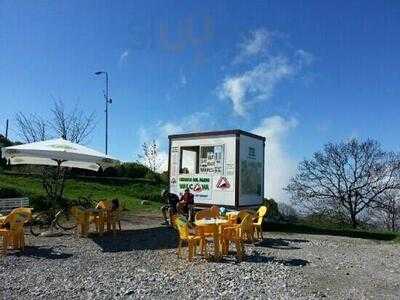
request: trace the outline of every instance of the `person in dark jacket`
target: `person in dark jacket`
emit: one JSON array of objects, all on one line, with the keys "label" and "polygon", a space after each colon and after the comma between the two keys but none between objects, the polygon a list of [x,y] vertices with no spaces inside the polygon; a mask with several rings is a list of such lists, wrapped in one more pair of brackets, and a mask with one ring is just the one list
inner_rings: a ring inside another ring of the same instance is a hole
[{"label": "person in dark jacket", "polygon": [[[161,207],[161,209],[164,219],[163,225],[171,225],[172,227],[172,216],[177,213],[177,203],[179,202],[179,198],[176,194],[168,192],[166,189],[162,194],[163,199],[166,203],[165,205]],[[171,221],[168,221],[167,214],[168,211],[169,219]]]}]

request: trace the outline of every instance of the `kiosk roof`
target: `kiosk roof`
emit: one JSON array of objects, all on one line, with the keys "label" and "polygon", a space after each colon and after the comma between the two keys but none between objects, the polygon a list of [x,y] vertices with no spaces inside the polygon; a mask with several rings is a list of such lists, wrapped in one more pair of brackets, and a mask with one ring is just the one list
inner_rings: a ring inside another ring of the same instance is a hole
[{"label": "kiosk roof", "polygon": [[168,137],[171,141],[172,139],[191,138],[202,137],[215,136],[237,135],[235,136],[243,135],[248,136],[253,138],[261,140],[265,142],[266,138],[249,132],[238,129],[234,129],[232,130],[215,131],[203,132],[189,133],[179,134],[169,135]]}]

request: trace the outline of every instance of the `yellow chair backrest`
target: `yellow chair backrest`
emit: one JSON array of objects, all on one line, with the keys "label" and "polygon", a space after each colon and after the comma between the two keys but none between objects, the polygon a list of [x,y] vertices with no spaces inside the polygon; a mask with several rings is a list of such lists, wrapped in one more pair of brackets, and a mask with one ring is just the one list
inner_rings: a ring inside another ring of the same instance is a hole
[{"label": "yellow chair backrest", "polygon": [[75,206],[73,207],[71,207],[71,213],[74,219],[78,222],[83,222],[84,220],[84,211],[81,207]]},{"label": "yellow chair backrest", "polygon": [[266,206],[262,206],[258,209],[257,213],[257,217],[258,216],[256,224],[261,225],[263,221],[265,214],[266,216],[267,211],[267,207]]},{"label": "yellow chair backrest", "polygon": [[187,221],[183,220],[183,219],[178,217],[175,221],[176,227],[178,230],[180,239],[183,240],[187,240],[189,236],[189,230],[188,226]]},{"label": "yellow chair backrest", "polygon": [[24,224],[28,222],[31,218],[31,209],[29,208],[16,208],[8,215],[4,221],[4,224],[9,224],[11,230],[19,230],[19,229],[23,228]]},{"label": "yellow chair backrest", "polygon": [[110,202],[106,200],[103,200],[99,202],[96,206],[96,208],[108,210],[112,207],[111,206]]},{"label": "yellow chair backrest", "polygon": [[211,206],[210,209],[210,213],[213,218],[218,218],[220,216],[220,212],[219,207],[214,205],[215,206]]},{"label": "yellow chair backrest", "polygon": [[207,218],[211,218],[213,217],[211,212],[210,209],[205,209],[198,211],[195,216],[195,220],[199,220]]},{"label": "yellow chair backrest", "polygon": [[32,218],[32,208],[20,207],[22,208],[17,208],[13,210],[13,212],[22,215],[24,215],[25,221],[25,223],[29,222]]},{"label": "yellow chair backrest", "polygon": [[240,224],[244,219],[245,217],[250,215],[250,216],[252,215],[251,212],[250,212],[246,210],[243,210],[239,211],[239,212],[237,216],[237,218]]},{"label": "yellow chair backrest", "polygon": [[247,214],[242,220],[240,224],[240,231],[242,236],[244,232],[251,232],[253,229],[253,223],[252,218],[250,214]]}]

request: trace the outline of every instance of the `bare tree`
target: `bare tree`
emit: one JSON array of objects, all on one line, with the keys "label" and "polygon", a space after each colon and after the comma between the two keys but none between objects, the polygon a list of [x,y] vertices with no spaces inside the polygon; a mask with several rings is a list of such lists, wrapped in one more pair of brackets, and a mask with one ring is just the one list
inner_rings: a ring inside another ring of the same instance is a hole
[{"label": "bare tree", "polygon": [[62,101],[54,101],[54,105],[50,112],[50,116],[49,120],[46,120],[41,117],[34,114],[26,114],[19,112],[16,116],[17,125],[19,136],[26,142],[35,142],[44,140],[53,137],[59,137],[78,143],[84,143],[95,128],[95,120],[94,113],[85,113],[76,106],[71,111],[67,111]]},{"label": "bare tree", "polygon": [[28,143],[46,140],[47,136],[47,123],[44,119],[39,116],[34,114],[30,114],[26,115],[19,111],[16,116],[16,121],[20,137],[24,139]]},{"label": "bare tree", "polygon": [[70,112],[66,111],[63,102],[59,101],[55,101],[53,109],[51,110],[52,114],[52,118],[49,122],[52,129],[56,135],[67,140],[78,143],[85,142],[88,137],[92,132],[94,128],[94,112],[86,114],[76,106]]},{"label": "bare tree", "polygon": [[400,195],[399,191],[395,190],[385,191],[381,196],[381,202],[378,208],[369,210],[369,214],[372,220],[375,224],[380,225],[384,227],[389,230],[395,231],[400,229]]},{"label": "bare tree", "polygon": [[383,193],[400,188],[400,160],[399,155],[381,150],[379,143],[373,140],[360,141],[356,139],[337,144],[328,143],[323,150],[314,154],[312,159],[302,161],[298,167],[298,174],[292,178],[286,189],[291,193],[293,202],[301,207],[313,212],[329,214],[346,214],[353,227],[357,227],[359,214],[367,209],[380,207]]},{"label": "bare tree", "polygon": [[161,162],[159,158],[159,148],[155,140],[150,141],[152,142],[146,143],[146,142],[142,144],[142,148],[143,154],[138,154],[139,160],[141,160],[151,171],[155,172],[160,168],[161,164]]}]

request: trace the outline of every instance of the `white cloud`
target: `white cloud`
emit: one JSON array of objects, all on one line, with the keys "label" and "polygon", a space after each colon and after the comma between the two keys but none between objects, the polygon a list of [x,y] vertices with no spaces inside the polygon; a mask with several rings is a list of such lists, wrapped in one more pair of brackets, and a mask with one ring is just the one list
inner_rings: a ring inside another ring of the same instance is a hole
[{"label": "white cloud", "polygon": [[130,53],[129,50],[124,50],[121,54],[119,60],[119,64],[125,64],[123,63],[127,62],[128,57]]},{"label": "white cloud", "polygon": [[252,103],[262,100],[268,100],[273,94],[275,87],[283,80],[289,77],[297,71],[295,67],[286,57],[280,56],[269,58],[266,62],[264,62],[259,64],[250,70],[238,75],[226,77],[219,89],[219,97],[222,99],[229,99],[232,103],[234,112],[241,116],[245,116]]},{"label": "white cloud", "polygon": [[239,50],[233,60],[233,64],[240,63],[246,65],[248,69],[226,76],[217,88],[219,98],[229,100],[232,104],[233,111],[240,116],[246,116],[253,104],[261,101],[265,101],[272,97],[277,86],[286,80],[300,73],[304,68],[312,63],[314,59],[313,55],[301,49],[294,50],[282,41],[286,40],[281,34],[271,32],[263,28],[251,32],[247,38],[239,44]]},{"label": "white cloud", "polygon": [[266,197],[271,197],[280,202],[289,202],[289,197],[283,189],[289,183],[289,179],[295,174],[297,162],[290,157],[285,146],[285,140],[290,131],[297,127],[298,123],[295,118],[287,119],[277,115],[263,119],[259,125],[251,132],[266,137],[265,160],[265,193]]},{"label": "white cloud", "polygon": [[295,56],[295,60],[297,63],[297,68],[300,69],[311,64],[314,60],[315,59],[313,54],[310,53],[301,49],[300,49],[296,51],[294,55]]},{"label": "white cloud", "polygon": [[196,112],[184,117],[180,121],[176,122],[169,122],[161,123],[159,127],[159,134],[160,134],[166,137],[171,134],[187,133],[200,131],[210,129],[215,125],[214,121],[212,119],[210,114],[206,112]]},{"label": "white cloud", "polygon": [[239,63],[252,56],[255,56],[266,52],[271,45],[273,37],[273,33],[269,31],[264,28],[260,28],[250,32],[248,36],[238,45],[239,51],[235,58],[233,62],[235,63]]}]

